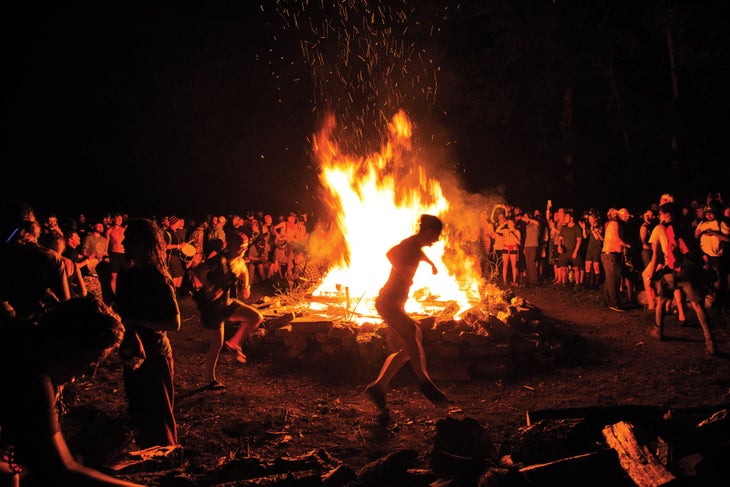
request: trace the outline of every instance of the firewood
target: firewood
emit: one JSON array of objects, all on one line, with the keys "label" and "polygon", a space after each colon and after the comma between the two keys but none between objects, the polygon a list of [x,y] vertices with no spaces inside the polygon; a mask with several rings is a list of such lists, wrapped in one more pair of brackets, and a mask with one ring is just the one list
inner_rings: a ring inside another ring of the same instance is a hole
[{"label": "firewood", "polygon": [[646,446],[640,444],[634,434],[633,425],[623,421],[607,426],[602,431],[607,444],[618,453],[620,463],[626,472],[639,487],[665,485],[675,480],[675,476],[662,465]]}]

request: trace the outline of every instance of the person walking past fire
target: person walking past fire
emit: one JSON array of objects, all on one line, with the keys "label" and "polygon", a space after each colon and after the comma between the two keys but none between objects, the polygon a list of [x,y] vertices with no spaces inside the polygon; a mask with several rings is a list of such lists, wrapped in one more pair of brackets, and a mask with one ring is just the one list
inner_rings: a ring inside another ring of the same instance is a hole
[{"label": "person walking past fire", "polygon": [[432,215],[423,214],[420,218],[418,231],[389,250],[386,255],[392,266],[388,279],[376,298],[375,305],[377,311],[387,326],[387,339],[388,347],[395,351],[386,358],[376,379],[365,388],[364,392],[382,413],[387,413],[386,394],[390,381],[401,368],[409,361],[419,383],[419,387],[424,396],[434,404],[439,405],[449,402],[447,396],[436,386],[428,373],[420,325],[405,312],[405,306],[415,273],[422,261],[429,264],[434,275],[439,271],[421,248],[430,246],[439,239],[443,226],[442,220]]}]

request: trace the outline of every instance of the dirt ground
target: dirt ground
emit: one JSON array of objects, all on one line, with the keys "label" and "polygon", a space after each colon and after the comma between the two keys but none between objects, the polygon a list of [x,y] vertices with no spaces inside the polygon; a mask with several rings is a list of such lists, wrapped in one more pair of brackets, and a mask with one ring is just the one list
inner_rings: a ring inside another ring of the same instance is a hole
[{"label": "dirt ground", "polygon": [[[387,396],[391,417],[385,422],[362,393],[364,385],[375,376],[377,367],[367,370],[348,370],[339,364],[314,370],[310,367],[287,368],[274,357],[257,355],[249,350],[249,364],[241,365],[224,353],[219,364],[219,378],[228,386],[222,391],[204,390],[203,363],[207,343],[191,298],[182,298],[183,330],[171,334],[175,359],[176,415],[184,454],[174,472],[150,470],[119,474],[124,478],[151,485],[179,485],[180,478],[188,479],[191,485],[206,485],[196,480],[231,460],[252,457],[268,460],[299,456],[322,448],[340,462],[356,469],[391,452],[407,448],[418,451],[421,468],[427,469],[434,442],[436,421],[445,417],[473,418],[489,432],[498,451],[507,454],[510,438],[525,422],[526,411],[584,406],[649,405],[676,408],[730,403],[730,328],[727,321],[727,308],[712,317],[720,355],[711,357],[705,355],[701,330],[697,326],[679,327],[676,316],[667,317],[666,340],[659,342],[645,333],[653,318],[641,308],[620,314],[603,306],[599,291],[574,291],[550,287],[518,288],[515,293],[540,309],[544,318],[556,324],[563,333],[574,335],[588,352],[570,363],[552,364],[528,372],[514,371],[503,378],[437,382],[454,403],[440,409],[430,403],[420,394],[409,370],[404,369],[395,379]],[[126,405],[121,378],[121,366],[116,355],[100,367],[93,382],[80,382],[67,387],[63,397],[69,410],[61,420],[71,430],[96,413],[125,421]],[[689,310],[688,321],[696,326],[696,320]],[[124,451],[136,449],[133,442]]]}]

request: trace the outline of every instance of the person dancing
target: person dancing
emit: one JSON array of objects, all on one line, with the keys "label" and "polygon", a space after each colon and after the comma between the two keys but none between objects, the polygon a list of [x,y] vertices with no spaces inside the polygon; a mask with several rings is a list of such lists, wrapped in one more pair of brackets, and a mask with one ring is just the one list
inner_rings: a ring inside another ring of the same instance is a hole
[{"label": "person dancing", "polygon": [[405,239],[388,251],[386,255],[392,266],[388,280],[381,289],[375,303],[376,310],[387,325],[387,342],[390,349],[397,350],[386,358],[376,379],[365,388],[364,392],[382,413],[387,413],[387,409],[385,397],[390,381],[406,362],[409,362],[417,378],[421,392],[434,404],[439,405],[449,402],[448,398],[433,382],[427,370],[425,353],[422,343],[422,332],[418,323],[408,316],[404,309],[415,274],[421,262],[431,265],[433,274],[437,274],[438,270],[432,261],[425,254],[421,248],[434,244],[439,238],[443,227],[442,220],[432,215],[425,214],[420,216],[419,227],[417,233]]},{"label": "person dancing", "polygon": [[[206,366],[207,384],[206,388],[214,390],[224,389],[225,385],[216,378],[216,368],[220,352],[224,344],[228,350],[234,353],[237,361],[244,364],[248,361],[241,348],[241,342],[255,331],[263,321],[263,316],[258,310],[231,296],[231,291],[239,282],[243,285],[239,288],[243,299],[250,298],[250,284],[247,266],[243,256],[247,248],[246,240],[237,235],[231,238],[223,250],[221,241],[217,242],[215,255],[192,269],[194,290],[193,297],[200,313],[201,323],[206,331],[209,343],[209,348],[205,358]],[[239,328],[229,340],[224,342],[224,323],[227,321],[239,324]]]}]

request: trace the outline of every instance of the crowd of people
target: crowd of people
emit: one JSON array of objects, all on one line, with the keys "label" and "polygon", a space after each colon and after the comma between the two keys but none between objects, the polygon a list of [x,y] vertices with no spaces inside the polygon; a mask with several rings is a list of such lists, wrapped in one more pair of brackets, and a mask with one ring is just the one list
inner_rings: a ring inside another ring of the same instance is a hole
[{"label": "crowd of people", "polygon": [[[141,448],[174,447],[178,444],[175,404],[173,348],[167,333],[181,329],[179,298],[189,294],[195,300],[210,346],[205,359],[207,381],[203,388],[221,391],[226,386],[215,377],[218,358],[224,344],[242,364],[247,360],[240,346],[264,320],[260,312],[242,301],[249,298],[252,279],[288,291],[316,282],[317,276],[307,265],[305,219],[293,213],[274,224],[270,216],[230,216],[212,216],[186,227],[184,218],[173,215],[157,218],[129,217],[121,213],[105,215],[97,221],[88,222],[83,214],[61,223],[54,213],[39,219],[29,203],[15,201],[3,203],[0,213],[0,261],[5,270],[0,276],[0,340],[4,370],[16,371],[6,391],[14,400],[0,403],[0,482],[16,484],[22,475],[24,485],[131,485],[76,462],[59,427],[60,396],[65,384],[94,368],[117,347],[123,366],[123,384],[136,445]],[[239,328],[224,342],[224,326],[229,323]]]},{"label": "crowd of people", "polygon": [[712,355],[718,353],[706,311],[727,307],[730,281],[730,205],[723,201],[720,193],[711,193],[703,200],[695,199],[683,205],[667,192],[640,211],[631,211],[626,208],[610,208],[604,212],[593,208],[579,213],[572,208],[554,207],[549,199],[543,212],[539,209],[524,212],[522,208],[498,204],[482,214],[480,248],[474,257],[484,278],[498,281],[504,286],[559,286],[578,292],[593,290],[601,292],[606,307],[617,312],[643,308],[654,314],[654,326],[648,333],[658,339],[664,339],[664,318],[668,312],[676,313],[681,326],[688,326],[686,315],[687,304],[693,310],[704,335],[706,352]]},{"label": "crowd of people", "polygon": [[[176,214],[144,218],[110,213],[92,221],[82,214],[60,221],[55,213],[38,219],[32,207],[24,202],[3,203],[0,230],[2,238],[0,293],[2,320],[2,344],[14,338],[19,323],[39,324],[64,302],[94,301],[100,304],[87,314],[106,323],[109,329],[122,329],[120,340],[108,338],[87,344],[86,337],[67,336],[67,353],[78,339],[96,363],[117,345],[124,364],[124,383],[135,440],[142,447],[178,444],[174,405],[174,355],[167,333],[180,329],[179,299],[191,296],[195,302],[210,345],[205,357],[206,389],[226,389],[215,374],[219,355],[225,347],[241,363],[248,362],[242,347],[264,320],[260,312],[247,303],[254,285],[266,292],[311,291],[327,271],[321,260],[309,256],[309,238],[313,230],[306,214],[291,213],[275,218],[260,211],[225,215],[209,215],[196,221]],[[687,303],[693,310],[705,337],[706,353],[718,353],[706,309],[727,306],[730,262],[730,207],[718,193],[683,204],[667,193],[638,212],[622,208],[577,210],[547,203],[545,208],[529,211],[502,203],[481,210],[479,229],[458,229],[476,237],[460,243],[484,281],[509,286],[558,286],[580,292],[591,289],[602,294],[606,306],[616,312],[642,308],[654,314],[654,324],[648,334],[663,340],[665,314],[672,312],[685,324]],[[419,263],[430,262],[421,249],[450,231],[448,222],[424,214],[419,232],[392,248],[387,257],[393,267],[375,307],[391,329],[391,353],[377,378],[364,391],[381,411],[386,411],[385,396],[390,378],[409,360],[425,396],[436,404],[448,401],[428,376],[419,328],[402,309]],[[19,445],[19,461],[38,465],[38,458],[28,459],[24,455],[53,455],[54,475],[85,476],[92,485],[130,485],[75,465],[60,437],[53,440],[54,450],[23,449],[27,443],[6,433],[5,425],[22,411],[0,407],[0,446]],[[62,387],[61,378],[83,373],[82,363],[62,364],[24,371],[55,389]],[[55,403],[47,400],[41,412],[55,424]],[[225,341],[225,325],[237,327]],[[56,427],[38,434],[61,435]],[[55,374],[53,367],[64,367],[64,374]]]}]

